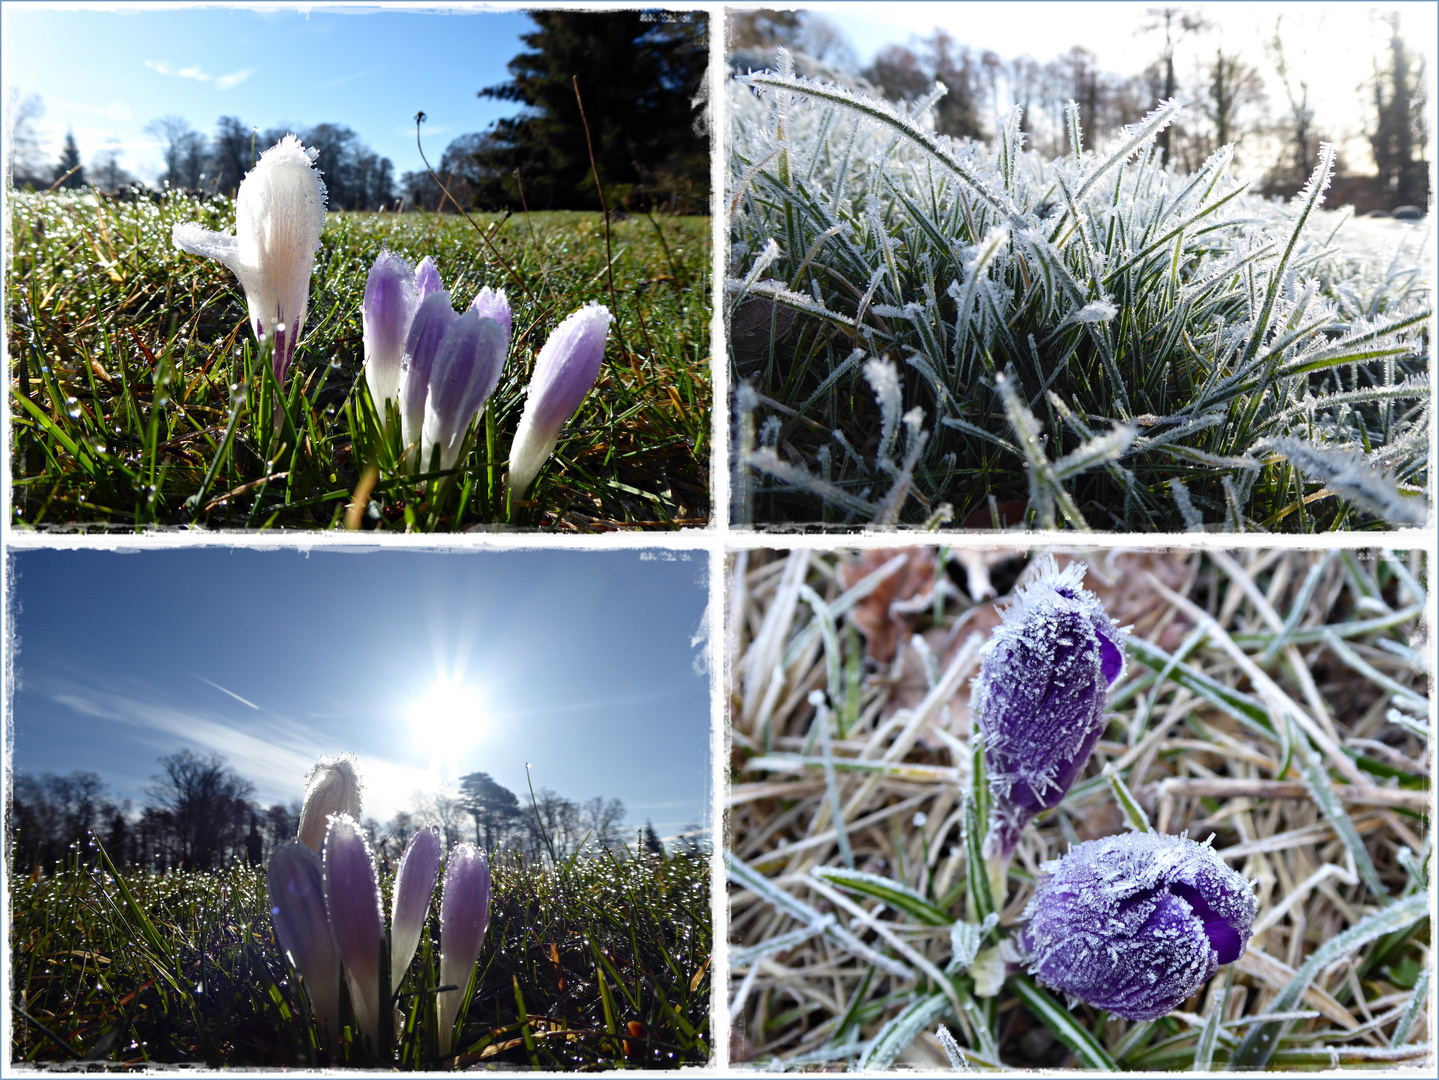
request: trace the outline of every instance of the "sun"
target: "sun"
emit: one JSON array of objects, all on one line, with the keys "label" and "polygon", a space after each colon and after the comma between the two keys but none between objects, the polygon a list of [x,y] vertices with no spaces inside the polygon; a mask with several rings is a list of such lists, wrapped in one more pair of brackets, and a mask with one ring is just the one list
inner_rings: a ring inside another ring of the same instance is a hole
[{"label": "sun", "polygon": [[483,733],[486,725],[483,697],[476,688],[458,681],[443,681],[435,684],[425,696],[410,707],[407,714],[416,743],[428,751],[433,758],[451,758],[477,740]]}]

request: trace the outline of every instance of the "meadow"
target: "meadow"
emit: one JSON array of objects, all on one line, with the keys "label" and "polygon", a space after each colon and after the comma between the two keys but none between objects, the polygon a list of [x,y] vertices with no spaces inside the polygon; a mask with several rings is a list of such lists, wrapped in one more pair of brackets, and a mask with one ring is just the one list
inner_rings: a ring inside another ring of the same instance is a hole
[{"label": "meadow", "polygon": [[1108,529],[1120,531],[1327,531],[1421,524],[1428,516],[1430,282],[1425,281],[1424,231],[1376,256],[1348,248],[1343,219],[1321,210],[1336,160],[1327,146],[1317,155],[1309,183],[1287,204],[1257,197],[1236,174],[1233,146],[1222,147],[1192,175],[1168,168],[1156,146],[1159,133],[1187,115],[1176,99],[1117,132],[1084,132],[1070,102],[1067,153],[1051,160],[1027,148],[1019,109],[997,119],[991,144],[936,135],[931,116],[944,91],[898,106],[851,87],[794,77],[782,49],[775,70],[739,76],[729,86],[731,149],[726,198],[732,237],[725,296],[733,396],[732,520],[757,525]]},{"label": "meadow", "polygon": [[[12,526],[137,531],[170,526],[222,529],[350,529],[425,531],[514,526],[573,532],[700,525],[709,522],[710,383],[710,235],[708,218],[616,213],[608,231],[599,214],[574,212],[492,215],[330,212],[311,283],[309,315],[286,386],[278,386],[248,327],[243,294],[228,268],[174,249],[172,225],[191,220],[216,230],[234,225],[234,201],[219,195],[203,200],[178,192],[120,200],[87,189],[77,193],[11,193],[12,259],[7,280],[12,432]],[[364,385],[360,306],[370,265],[385,246],[416,263],[431,255],[457,304],[487,285],[506,290],[515,312],[509,362],[456,470],[418,476],[396,467],[398,437],[387,443]],[[525,500],[508,499],[502,477],[536,352],[562,318],[591,300],[606,304],[616,315],[601,376]]]},{"label": "meadow", "polygon": [[[1097,1071],[1389,1069],[1432,1061],[1432,878],[1430,698],[1422,621],[1430,568],[1422,552],[1246,550],[1056,553],[1086,565],[1085,583],[1128,634],[1128,672],[1112,686],[1094,753],[1061,801],[1026,827],[1007,870],[983,854],[986,761],[972,724],[970,682],[1003,602],[1031,564],[1028,552],[908,548],[849,555],[755,551],[731,555],[728,704],[732,745],[725,858],[730,883],[731,1061],[772,1069],[1072,1068]],[[1246,948],[1157,1020],[1126,1020],[1047,988],[1008,953],[1040,880],[1074,844],[1146,830],[1206,843],[1251,885],[1258,910]],[[1001,962],[984,971],[986,945]]]},{"label": "meadow", "polygon": [[[416,958],[395,999],[408,1017],[381,1061],[360,1052],[347,1026],[339,1046],[328,1052],[318,1041],[299,983],[278,944],[269,918],[264,869],[239,866],[213,873],[128,871],[117,874],[96,844],[73,849],[64,867],[11,874],[12,1062],[29,1064],[95,1062],[138,1069],[157,1064],[256,1067],[377,1066],[410,1070],[468,1066],[576,1070],[699,1066],[709,1060],[712,927],[708,856],[607,854],[547,868],[502,857],[495,861],[489,928],[466,1002],[455,1053],[443,1062],[436,1056],[434,995],[438,984],[438,903],[433,903]],[[386,870],[379,878],[387,912],[394,874]]]}]

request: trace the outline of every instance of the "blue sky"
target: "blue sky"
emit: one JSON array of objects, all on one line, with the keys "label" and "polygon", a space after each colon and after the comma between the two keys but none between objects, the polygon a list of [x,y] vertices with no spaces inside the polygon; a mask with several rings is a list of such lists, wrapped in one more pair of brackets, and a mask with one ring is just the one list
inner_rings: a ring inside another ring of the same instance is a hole
[{"label": "blue sky", "polygon": [[6,3],[3,12],[4,89],[42,96],[46,111],[41,125],[56,158],[67,127],[73,129],[85,163],[109,146],[120,150],[120,165],[150,182],[163,169],[158,141],[143,128],[162,115],[181,115],[197,130],[211,133],[220,115],[234,115],[261,129],[287,124],[299,129],[322,121],[349,125],[374,150],[392,159],[398,173],[423,168],[414,143],[414,114],[425,110],[424,142],[433,164],[454,136],[485,129],[497,118],[516,114],[516,104],[477,98],[477,90],[506,81],[508,61],[524,48],[518,37],[534,27],[523,11],[456,11],[419,5],[403,10],[358,6],[309,10],[168,7],[55,10],[38,5]]},{"label": "blue sky", "polygon": [[[27,774],[94,770],[113,792],[141,803],[161,757],[182,748],[224,755],[265,804],[299,798],[303,773],[321,753],[356,752],[366,783],[365,814],[383,821],[411,803],[411,796],[474,771],[485,771],[528,803],[524,764],[533,763],[533,782],[580,802],[598,795],[624,800],[630,828],[651,820],[665,837],[708,818],[710,701],[705,652],[707,554],[702,552],[462,551],[263,550],[205,547],[156,551],[28,550],[12,552],[15,652],[14,769]],[[434,711],[420,707],[440,684],[463,685],[477,703],[462,722],[468,746],[447,739],[443,755],[432,753]]]}]

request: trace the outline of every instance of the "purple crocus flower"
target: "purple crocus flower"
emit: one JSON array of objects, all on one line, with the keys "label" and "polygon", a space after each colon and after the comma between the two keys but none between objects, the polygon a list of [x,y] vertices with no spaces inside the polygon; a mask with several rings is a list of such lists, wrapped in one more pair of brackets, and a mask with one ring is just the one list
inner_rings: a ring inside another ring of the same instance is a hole
[{"label": "purple crocus flower", "polygon": [[300,975],[308,995],[317,1025],[326,1038],[335,1038],[339,1033],[339,991],[340,961],[330,929],[324,893],[324,873],[320,858],[301,842],[290,842],[276,846],[266,869],[272,921],[281,946]]},{"label": "purple crocus flower", "polygon": [[[434,359],[451,325],[457,317],[451,304],[448,292],[442,289],[429,293],[421,304],[412,324],[406,347],[400,383],[400,404],[403,444],[408,447],[420,440]],[[421,469],[428,468],[429,460],[421,460]]]},{"label": "purple crocus flower", "polygon": [[439,992],[436,1002],[439,1026],[440,1056],[448,1055],[453,1044],[456,1022],[463,996],[480,953],[488,923],[491,880],[489,868],[484,853],[470,843],[460,843],[450,854],[446,866],[440,916],[440,986],[456,986],[455,990]]},{"label": "purple crocus flower", "polygon": [[516,497],[522,497],[556,447],[560,430],[577,410],[596,380],[603,359],[608,329],[612,316],[605,306],[593,302],[568,316],[552,333],[537,358],[533,379],[528,387],[525,408],[510,451],[509,478],[510,489]]},{"label": "purple crocus flower", "polygon": [[321,852],[330,815],[345,814],[357,819],[361,811],[362,782],[356,769],[356,760],[353,754],[343,754],[338,757],[321,756],[305,777],[305,794],[296,838],[317,855]]},{"label": "purple crocus flower", "polygon": [[381,1004],[379,1000],[379,956],[383,925],[382,905],[372,856],[364,835],[352,817],[342,814],[331,817],[324,848],[324,887],[331,931],[346,974],[355,1019],[360,1032],[377,1047]]},{"label": "purple crocus flower", "polygon": [[508,345],[508,335],[497,319],[482,317],[473,307],[454,320],[436,351],[430,372],[421,433],[422,468],[427,466],[434,447],[440,447],[440,469],[449,469],[455,465],[471,422],[497,386]]},{"label": "purple crocus flower", "polygon": [[438,834],[433,826],[419,831],[410,842],[401,858],[394,885],[391,924],[391,989],[398,988],[416,951],[424,926],[439,870],[441,846]]},{"label": "purple crocus flower", "polygon": [[193,222],[175,224],[171,238],[178,249],[222,262],[235,273],[246,295],[250,324],[261,341],[273,334],[273,368],[276,379],[282,386],[306,319],[309,283],[326,213],[326,189],[314,164],[318,151],[305,148],[297,137],[289,134],[264,153],[238,186],[234,235],[210,231]]},{"label": "purple crocus flower", "polygon": [[432,257],[426,256],[415,270],[415,282],[417,291],[416,304],[421,304],[432,293],[443,290],[443,283],[437,267]]},{"label": "purple crocus flower", "polygon": [[1153,1020],[1170,1012],[1202,987],[1221,965],[1234,961],[1245,951],[1258,904],[1248,883],[1209,846],[1181,837],[1150,833],[1127,833],[1075,845],[1064,857],[1043,864],[1044,875],[1025,911],[1024,924],[1016,942],[1030,973],[1058,991],[1130,1020]]},{"label": "purple crocus flower", "polygon": [[385,419],[387,403],[393,402],[398,408],[400,375],[407,339],[418,303],[416,275],[406,260],[383,249],[369,272],[362,308],[362,316],[366,380],[381,421]]},{"label": "purple crocus flower", "polygon": [[1018,591],[983,650],[980,671],[972,686],[971,706],[984,739],[986,768],[991,798],[991,819],[985,854],[1009,857],[1028,821],[1042,811],[1058,805],[1085,764],[1103,728],[1106,691],[1124,674],[1124,632],[1114,623],[1096,597],[1080,587],[1085,568],[1076,562],[1059,571],[1052,556],[1046,554],[1037,561],[1039,577]]}]

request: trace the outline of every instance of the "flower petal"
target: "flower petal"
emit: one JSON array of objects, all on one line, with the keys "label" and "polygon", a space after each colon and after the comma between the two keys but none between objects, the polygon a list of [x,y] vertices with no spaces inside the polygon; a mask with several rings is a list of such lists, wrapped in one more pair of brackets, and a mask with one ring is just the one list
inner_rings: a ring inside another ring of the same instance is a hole
[{"label": "flower petal", "polygon": [[301,975],[318,1028],[330,1038],[339,1036],[339,989],[340,963],[330,928],[324,894],[323,868],[320,858],[298,841],[277,845],[272,854],[267,869],[267,882],[272,921],[280,943]]},{"label": "flower petal", "polygon": [[428,465],[434,444],[440,445],[440,468],[448,469],[454,467],[470,424],[496,387],[507,348],[507,339],[502,325],[495,319],[483,318],[473,307],[452,323],[437,352],[431,372],[421,440],[424,462]]},{"label": "flower petal", "polygon": [[[421,437],[431,372],[436,354],[452,322],[457,318],[447,292],[440,290],[429,293],[421,302],[410,329],[401,373],[400,400],[403,444],[409,446]],[[427,458],[420,462],[421,471],[427,470],[430,463]]]},{"label": "flower petal", "polygon": [[391,990],[397,989],[409,967],[422,933],[439,872],[441,847],[438,834],[433,826],[419,831],[410,842],[401,859],[394,886],[391,925]]},{"label": "flower petal", "polygon": [[398,406],[400,374],[407,339],[418,303],[413,269],[405,259],[383,249],[369,272],[362,307],[362,315],[366,380],[380,419],[384,420],[386,403],[392,401]]},{"label": "flower petal", "polygon": [[372,856],[362,830],[348,814],[331,817],[324,849],[324,885],[331,930],[346,974],[353,1011],[359,1030],[377,1046],[380,1010],[379,991],[379,956],[383,925],[382,905]]},{"label": "flower petal", "polygon": [[305,797],[299,821],[297,839],[316,854],[320,853],[328,826],[328,818],[335,814],[347,814],[355,818],[360,816],[363,785],[356,768],[356,760],[353,754],[346,753],[334,758],[324,754],[305,776]]},{"label": "flower petal", "polygon": [[446,866],[440,916],[441,932],[440,985],[454,985],[457,989],[438,993],[436,1001],[439,1024],[440,1052],[442,1057],[448,1055],[453,1044],[455,1026],[463,996],[480,953],[488,923],[491,879],[485,855],[472,844],[462,843],[451,852]]}]

